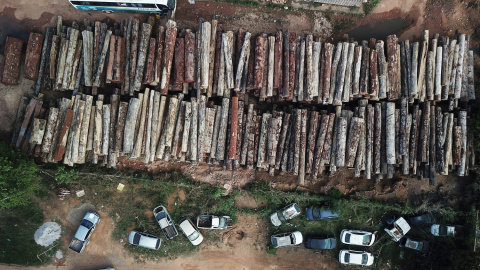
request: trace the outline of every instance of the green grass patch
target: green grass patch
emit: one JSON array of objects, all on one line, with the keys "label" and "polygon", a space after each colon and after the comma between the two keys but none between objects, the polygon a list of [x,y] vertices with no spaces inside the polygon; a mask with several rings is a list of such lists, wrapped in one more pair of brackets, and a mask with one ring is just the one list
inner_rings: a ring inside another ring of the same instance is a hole
[{"label": "green grass patch", "polygon": [[373,10],[381,1],[382,0],[368,0],[365,4],[364,2],[363,8],[365,15],[369,15]]},{"label": "green grass patch", "polygon": [[44,216],[38,204],[32,202],[26,205],[18,206],[8,210],[4,210],[0,211],[0,263],[5,264],[13,264],[25,266],[37,266],[52,262],[49,260],[58,249],[62,249],[61,242],[54,243],[55,247],[49,250],[50,247],[44,247],[37,244],[34,239],[34,233],[43,223]]}]

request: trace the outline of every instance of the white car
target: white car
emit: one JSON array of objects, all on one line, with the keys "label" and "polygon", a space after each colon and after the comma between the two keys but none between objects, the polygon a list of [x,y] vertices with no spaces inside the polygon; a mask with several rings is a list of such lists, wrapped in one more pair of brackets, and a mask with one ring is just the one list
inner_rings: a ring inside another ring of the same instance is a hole
[{"label": "white car", "polygon": [[343,264],[357,265],[366,266],[370,266],[373,264],[374,258],[372,254],[368,252],[361,251],[347,250],[341,250],[339,254],[339,262]]},{"label": "white car", "polygon": [[161,239],[157,236],[142,232],[137,232],[139,231],[132,230],[130,234],[128,239],[130,244],[150,249],[154,250],[158,250],[161,245]]},{"label": "white car", "polygon": [[345,244],[357,245],[362,246],[370,246],[374,243],[375,239],[375,235],[373,233],[364,231],[356,230],[351,230],[344,229],[341,233],[340,238],[341,242]]},{"label": "white car", "polygon": [[292,246],[296,245],[300,245],[303,241],[303,237],[300,231],[296,231],[294,232],[283,233],[272,235],[271,237],[271,241],[272,245],[276,248]]},{"label": "white car", "polygon": [[203,239],[203,237],[201,233],[196,229],[192,222],[188,219],[184,219],[180,222],[179,226],[182,231],[192,244],[196,246],[202,243]]},{"label": "white car", "polygon": [[274,213],[270,216],[271,223],[275,226],[279,226],[283,223],[282,222],[287,220],[292,219],[297,216],[301,213],[301,211],[299,207],[296,203],[293,203],[289,205]]}]

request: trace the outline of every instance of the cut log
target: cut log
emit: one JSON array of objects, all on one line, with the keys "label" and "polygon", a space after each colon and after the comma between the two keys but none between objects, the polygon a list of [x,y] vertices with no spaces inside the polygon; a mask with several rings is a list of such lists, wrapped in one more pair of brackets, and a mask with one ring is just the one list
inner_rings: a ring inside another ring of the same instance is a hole
[{"label": "cut log", "polygon": [[147,57],[147,51],[150,39],[151,32],[152,28],[150,24],[144,24],[146,23],[142,24],[140,40],[138,53],[138,57],[133,85],[132,84],[133,91],[139,91],[141,87],[144,73],[146,59]]},{"label": "cut log", "polygon": [[445,141],[444,145],[445,153],[444,167],[443,165],[442,175],[448,175],[449,164],[453,164],[452,158],[453,140],[453,128],[454,122],[453,124],[454,117],[453,113],[448,113],[447,131],[445,135]]},{"label": "cut log", "polygon": [[238,123],[238,97],[234,96],[231,100],[231,116],[230,127],[229,132],[230,142],[228,150],[228,159],[233,159],[235,158],[237,149],[236,148],[237,141]]},{"label": "cut log", "polygon": [[58,54],[57,65],[56,69],[57,71],[56,78],[55,83],[56,81],[56,90],[62,90],[62,86],[65,68],[65,64],[68,48],[68,39],[62,37],[60,45],[59,53]]},{"label": "cut log", "polygon": [[[276,32],[274,49],[275,60],[274,67],[275,65],[274,74],[274,88],[277,89],[282,87],[282,78],[283,72],[282,68],[283,46],[283,38],[282,31],[278,31]],[[282,96],[284,95],[279,95]]]},{"label": "cut log", "polygon": [[284,33],[283,40],[283,82],[282,93],[282,97],[285,98],[289,97],[289,86],[290,60],[290,43],[289,41],[290,35],[287,29]]},{"label": "cut log", "polygon": [[141,112],[140,117],[137,124],[138,128],[137,134],[135,134],[135,138],[134,147],[132,151],[131,158],[137,158],[141,156],[143,140],[145,131],[145,124],[147,116],[150,90],[151,89],[147,88],[146,87],[144,95],[141,96],[141,101],[142,103],[141,108]]},{"label": "cut log", "polygon": [[[227,98],[223,98],[222,101],[221,116],[219,130],[217,146],[216,151],[216,159],[219,161],[224,159],[226,143],[227,133],[228,118],[229,106],[229,99]],[[225,34],[224,37],[225,39]]]},{"label": "cut log", "polygon": [[134,141],[135,131],[135,127],[140,107],[141,102],[140,99],[136,98],[131,98],[128,107],[127,115],[126,116],[124,132],[123,147],[123,152],[127,154],[128,154],[132,153]]},{"label": "cut log", "polygon": [[24,77],[31,80],[36,80],[38,76],[39,67],[42,49],[42,44],[45,37],[41,34],[31,32],[30,34],[27,46],[25,60]]},{"label": "cut log", "polygon": [[305,166],[306,150],[307,144],[306,146],[307,134],[307,115],[308,111],[306,109],[302,109],[301,111],[300,109],[301,121],[300,143],[300,154],[299,152],[300,157],[299,164],[299,185],[305,185]]},{"label": "cut log", "polygon": [[210,46],[209,51],[209,65],[208,82],[207,97],[211,97],[212,96],[213,88],[213,80],[215,64],[215,59],[217,30],[218,21],[215,19],[213,19],[211,25],[211,30],[209,46]]},{"label": "cut log", "polygon": [[42,147],[41,152],[44,153],[49,153],[52,143],[52,141],[54,133],[54,129],[58,118],[59,110],[58,108],[52,108],[54,107],[50,108],[48,116],[48,120],[46,126],[43,139],[42,140]]},{"label": "cut log", "polygon": [[175,56],[174,58],[175,62],[174,75],[174,79],[175,83],[184,83],[185,81],[185,49],[184,38],[177,38],[175,42]]},{"label": "cut log", "polygon": [[79,32],[77,29],[72,28],[70,32],[70,36],[68,44],[68,48],[65,60],[65,69],[63,74],[63,78],[62,87],[64,90],[68,90],[69,88],[72,75],[73,64],[74,62],[75,53],[77,49],[77,44]]},{"label": "cut log", "polygon": [[[198,104],[196,98],[192,98],[191,101],[191,119],[190,138],[189,147],[190,156],[190,160],[194,163],[196,163],[198,159],[197,153],[198,149]],[[228,111],[227,114],[228,116]]]},{"label": "cut log", "polygon": [[381,151],[382,123],[382,115],[381,104],[376,102],[375,107],[375,122],[374,143],[374,174],[381,174]]},{"label": "cut log", "polygon": [[[155,79],[155,68],[154,70],[155,64],[155,56],[157,52],[156,49],[156,39],[152,37],[150,39],[148,52],[145,70],[144,80],[143,83],[149,85],[156,84],[154,83]],[[182,74],[183,72],[183,60],[182,62]],[[182,50],[182,57],[184,56],[184,52]]]},{"label": "cut log", "polygon": [[350,97],[353,96],[351,92],[352,90],[352,74],[353,64],[355,49],[355,45],[354,43],[350,43],[348,47],[348,51],[346,67],[344,84],[343,89],[343,93],[342,102],[348,102],[350,101]]},{"label": "cut log", "polygon": [[55,150],[55,151],[53,155],[53,160],[56,161],[60,161],[65,153],[68,134],[72,123],[73,115],[73,110],[69,109],[66,109],[64,114],[64,118],[62,120],[62,124],[61,129],[58,135],[58,143],[55,148],[51,148]]},{"label": "cut log", "polygon": [[[465,111],[460,111],[458,115],[459,121],[458,119],[461,129],[461,148],[460,163],[458,169],[458,176],[464,176],[466,172],[466,166],[467,158],[466,160],[467,140],[467,112]],[[439,107],[437,110],[440,109]]]},{"label": "cut log", "polygon": [[110,117],[111,110],[111,106],[112,105],[108,104],[107,105],[103,105],[103,112],[102,117],[103,117],[102,121],[103,125],[102,131],[103,129],[102,136],[102,143],[101,154],[105,156],[108,156],[109,143],[110,135],[110,125],[111,115]]},{"label": "cut log", "polygon": [[349,131],[348,134],[348,138],[346,146],[346,156],[345,163],[347,167],[353,167],[357,153],[357,149],[359,148],[360,136],[361,129],[364,123],[363,119],[357,117],[353,117],[350,123]]},{"label": "cut log", "polygon": [[360,84],[361,68],[363,64],[362,57],[363,52],[362,51],[363,47],[361,46],[357,46],[355,47],[354,58],[354,72],[352,86],[352,93],[353,97],[357,97],[359,95],[360,91]]},{"label": "cut log", "polygon": [[181,147],[181,151],[182,153],[186,153],[188,151],[189,147],[189,141],[191,124],[192,110],[191,103],[187,102],[185,106],[185,117],[183,133]]},{"label": "cut log", "polygon": [[345,74],[347,62],[349,45],[347,42],[343,42],[345,43],[342,43],[342,51],[340,60],[337,72],[338,75],[335,82],[335,92],[333,104],[337,106],[342,104],[343,92],[344,88]]},{"label": "cut log", "polygon": [[206,103],[207,97],[204,95],[200,95],[198,99],[198,132],[197,141],[198,151],[197,153],[199,162],[203,161],[205,152],[205,130],[206,124],[205,120],[206,112]]},{"label": "cut log", "polygon": [[[289,148],[284,146],[289,143],[286,139],[287,139],[287,134],[291,124],[290,118],[291,114],[287,113],[285,113],[283,117],[282,123],[282,127],[278,142],[275,165],[275,169],[279,170],[281,165],[282,160],[285,150],[289,150],[287,149]],[[247,130],[249,129],[248,122],[247,124]],[[248,120],[250,121],[250,114]],[[250,106],[249,108],[249,114],[250,112]],[[246,138],[246,133],[245,136]]]},{"label": "cut log", "polygon": [[458,61],[456,67],[455,89],[454,94],[454,98],[458,99],[459,98],[461,97],[462,91],[462,86],[464,74],[464,69],[465,51],[469,49],[465,47],[465,34],[461,34],[459,37],[459,44]]},{"label": "cut log", "polygon": [[279,115],[275,117],[271,117],[269,121],[269,125],[267,133],[268,136],[267,141],[267,152],[266,161],[272,171],[274,171],[275,167],[277,151],[280,135],[282,123],[282,114],[279,114]]},{"label": "cut log", "polygon": [[367,46],[363,46],[362,51],[362,61],[360,73],[360,78],[359,95],[361,96],[368,97],[369,76],[370,68],[370,50]]},{"label": "cut log", "polygon": [[[227,31],[227,33],[224,33],[222,39],[224,56],[225,64],[225,85],[226,89],[224,90],[229,90],[234,88],[233,65],[233,49],[232,51],[233,43],[233,32],[231,31]],[[227,95],[229,95],[230,91],[226,91]]]},{"label": "cut log", "polygon": [[30,137],[28,141],[29,143],[30,144],[37,145],[41,145],[44,136],[46,124],[47,124],[47,120],[43,119],[35,118],[33,119],[32,128],[32,132]]},{"label": "cut log", "polygon": [[297,37],[296,33],[292,32],[289,35],[289,47],[290,51],[289,64],[289,96],[287,100],[293,100],[295,82],[296,66],[296,58],[297,42],[296,44]]},{"label": "cut log", "polygon": [[391,102],[387,102],[389,103],[386,103],[386,155],[387,161],[386,159],[387,164],[393,165],[396,164],[395,143],[395,125],[396,121],[395,116],[395,103]]},{"label": "cut log", "polygon": [[305,83],[304,85],[305,79],[305,57],[306,43],[305,39],[299,37],[300,41],[298,57],[297,56],[298,71],[296,75],[295,82],[296,82],[294,90],[294,97],[296,97],[296,100],[300,102],[304,101],[304,89]]},{"label": "cut log", "polygon": [[311,111],[310,114],[310,118],[309,129],[307,139],[307,143],[306,148],[308,144],[308,147],[306,153],[306,165],[305,172],[306,174],[310,174],[312,170],[314,159],[314,154],[318,129],[319,119],[319,113],[316,111]]},{"label": "cut log", "polygon": [[[92,94],[95,94],[96,92],[95,88],[100,87],[100,80],[102,75],[103,69],[105,63],[106,55],[108,50],[109,44],[108,42],[104,42],[103,47],[99,56],[99,60],[98,65],[94,79],[93,83]],[[112,32],[108,30],[105,36],[105,40],[109,40],[112,33]]]},{"label": "cut log", "polygon": [[266,158],[267,142],[267,138],[268,124],[272,115],[269,113],[264,113],[262,117],[261,128],[261,130],[259,136],[258,150],[257,161],[257,168],[261,168],[266,169],[268,168],[268,164],[266,164]]},{"label": "cut log", "polygon": [[[320,128],[318,134],[317,140],[316,140],[314,157],[312,159],[312,167],[310,173],[310,178],[315,181],[319,172],[321,173],[320,169],[320,165],[322,157],[323,150],[325,143],[326,134],[328,130],[329,115],[324,114],[320,116],[320,118],[319,122]],[[309,146],[311,142],[309,138]]]},{"label": "cut log", "polygon": [[336,145],[337,143],[336,152],[336,156],[335,163],[337,167],[344,167],[345,165],[345,152],[346,148],[347,130],[347,119],[344,117],[340,117],[338,123],[338,129],[337,138]]},{"label": "cut log", "polygon": [[398,99],[400,93],[400,89],[398,89],[399,81],[398,75],[399,73],[398,69],[397,48],[398,44],[398,40],[396,35],[388,35],[386,41],[387,45],[388,69],[388,90],[389,97],[388,95],[389,100],[394,100]]},{"label": "cut log", "polygon": [[249,138],[253,123],[253,104],[250,103],[248,107],[246,122],[243,140],[243,145],[242,145],[240,161],[240,165],[246,165],[247,158],[248,146]]},{"label": "cut log", "polygon": [[182,145],[181,145],[183,138],[183,134],[185,119],[186,103],[188,102],[184,101],[181,101],[180,107],[175,127],[175,133],[173,139],[173,144],[171,153],[173,157],[178,158],[181,156],[181,151]]},{"label": "cut log", "polygon": [[[153,114],[155,95],[155,91],[151,91],[149,97],[147,113],[146,122],[146,130],[144,138],[142,145],[142,152],[145,156],[145,160],[144,162],[148,164],[150,160],[151,156],[151,145],[152,129],[156,129],[152,125]],[[112,109],[114,103],[112,101]],[[147,88],[146,91],[147,93]],[[118,105],[118,100],[117,103]]]},{"label": "cut log", "polygon": [[85,163],[85,159],[87,148],[88,136],[89,130],[93,128],[94,127],[90,127],[90,123],[92,108],[93,100],[93,96],[89,95],[87,95],[85,99],[85,105],[83,119],[81,125],[80,137],[79,138],[78,156],[76,160],[74,158],[73,162],[80,164],[84,164]]},{"label": "cut log", "polygon": [[164,59],[162,67],[162,78],[160,86],[160,92],[162,95],[166,95],[168,91],[172,62],[174,53],[174,49],[177,32],[176,22],[172,21],[173,20],[168,20],[166,24],[166,35],[165,40],[166,38],[164,54]]},{"label": "cut log", "polygon": [[313,53],[313,36],[311,35],[307,35],[306,42],[306,51],[305,53],[306,57],[305,62],[306,66],[305,70],[306,74],[306,79],[304,95],[304,100],[309,102],[313,100],[314,84],[314,74]]},{"label": "cut log", "polygon": [[37,80],[35,87],[35,95],[39,94],[43,84],[51,85],[49,78],[49,73],[50,65],[49,58],[52,45],[53,27],[47,27],[46,30],[45,37],[43,40],[43,45],[39,54],[40,58]]},{"label": "cut log", "polygon": [[256,42],[255,53],[254,84],[254,89],[261,89],[262,87],[263,81],[263,77],[266,60],[267,38],[266,38],[261,35],[257,37]]},{"label": "cut log", "polygon": [[409,79],[410,80],[409,85],[410,95],[410,99],[414,99],[418,97],[417,80],[418,58],[419,48],[419,44],[420,43],[416,42],[412,44],[412,50],[411,67]]},{"label": "cut log", "polygon": [[208,154],[212,153],[211,152],[212,146],[212,141],[214,129],[215,120],[216,108],[206,108],[205,125],[204,147],[204,151]]},{"label": "cut log", "polygon": [[103,100],[97,100],[96,103],[95,117],[94,136],[93,146],[94,154],[97,155],[102,155],[102,146],[103,138],[102,140],[103,130],[103,116],[102,118],[103,110]]},{"label": "cut log", "polygon": [[371,179],[373,164],[374,136],[375,127],[374,122],[374,108],[370,103],[368,106],[367,104],[366,115],[366,139],[365,162],[365,175],[366,179]]},{"label": "cut log", "polygon": [[420,155],[418,159],[420,162],[427,163],[429,162],[428,154],[429,146],[430,121],[430,102],[426,101],[424,104],[422,120],[421,119],[422,123],[420,127],[419,148],[419,153]]},{"label": "cut log", "polygon": [[202,93],[206,93],[206,89],[208,88],[209,80],[209,75],[210,69],[209,71],[210,59],[210,53],[211,45],[210,47],[211,35],[211,24],[208,22],[203,22],[202,27],[201,34],[200,59],[199,59],[201,64],[200,69],[200,88],[202,91]]},{"label": "cut log", "polygon": [[1,82],[5,84],[12,85],[17,85],[18,83],[19,75],[20,71],[21,57],[23,42],[22,40],[12,37],[7,37],[5,42],[4,57],[5,55],[4,63],[2,80]]},{"label": "cut log", "polygon": [[[84,72],[84,85],[87,86],[92,86],[93,84],[93,78],[92,74],[93,66],[92,67],[93,61],[93,50],[94,46],[93,33],[90,31],[85,30],[82,32],[83,42],[83,53],[84,63],[83,61],[84,67],[83,66]],[[56,58],[56,52],[52,59],[53,49],[53,45],[52,43],[52,48],[51,61],[54,61],[55,56]],[[50,74],[50,78],[52,78],[52,66],[51,64]]]},{"label": "cut log", "polygon": [[382,81],[382,84],[385,85],[387,84],[385,78],[385,76],[379,77],[377,73],[377,50],[371,50],[370,53],[370,89],[369,96],[370,94],[370,99],[375,100],[377,100],[381,98],[386,98],[386,93],[382,96],[379,95],[379,81]]},{"label": "cut log", "polygon": [[[83,41],[82,40],[78,40],[77,42],[77,46],[75,51],[75,55],[74,55],[72,68],[70,80],[70,84],[67,86],[68,90],[75,90],[75,87],[77,82],[77,78],[80,67],[79,68],[81,57],[82,49],[83,45]],[[82,67],[83,69],[83,65],[82,63]]]},{"label": "cut log", "polygon": [[247,54],[250,50],[250,43],[251,33],[246,31],[243,44],[241,50],[238,63],[237,70],[235,78],[235,85],[234,90],[236,91],[240,91],[243,73],[244,73],[244,67],[246,66]]},{"label": "cut log", "polygon": [[220,127],[221,117],[221,113],[222,109],[221,106],[215,106],[216,110],[214,126],[212,138],[212,141],[210,153],[210,159],[216,159],[216,151],[218,143],[218,138]]}]

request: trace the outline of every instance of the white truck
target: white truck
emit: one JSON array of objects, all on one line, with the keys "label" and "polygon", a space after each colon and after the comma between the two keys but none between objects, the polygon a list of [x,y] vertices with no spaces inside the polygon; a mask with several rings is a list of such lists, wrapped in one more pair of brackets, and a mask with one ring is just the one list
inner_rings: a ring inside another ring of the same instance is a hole
[{"label": "white truck", "polygon": [[397,242],[401,240],[407,233],[411,228],[409,224],[407,222],[403,217],[401,217],[392,223],[393,227],[392,225],[389,229],[388,227],[384,229],[392,238],[395,242]]},{"label": "white truck", "polygon": [[162,205],[160,205],[153,210],[154,216],[157,222],[161,228],[167,240],[169,240],[177,236],[178,236],[178,231],[171,217],[166,208]]},{"label": "white truck", "polygon": [[200,229],[216,229],[220,230],[225,229],[231,227],[231,218],[228,216],[203,215],[202,215],[201,215],[197,217],[197,227]]}]

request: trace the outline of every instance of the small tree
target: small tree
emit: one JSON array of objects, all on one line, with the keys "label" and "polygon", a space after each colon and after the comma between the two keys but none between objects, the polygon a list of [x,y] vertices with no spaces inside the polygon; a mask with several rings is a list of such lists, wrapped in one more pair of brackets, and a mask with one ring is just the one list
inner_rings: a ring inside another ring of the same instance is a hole
[{"label": "small tree", "polygon": [[28,158],[24,154],[15,151],[3,142],[0,142],[0,209],[5,209],[27,204],[28,203],[33,192],[39,188],[39,184],[40,178],[37,174],[38,168],[34,161]]}]

